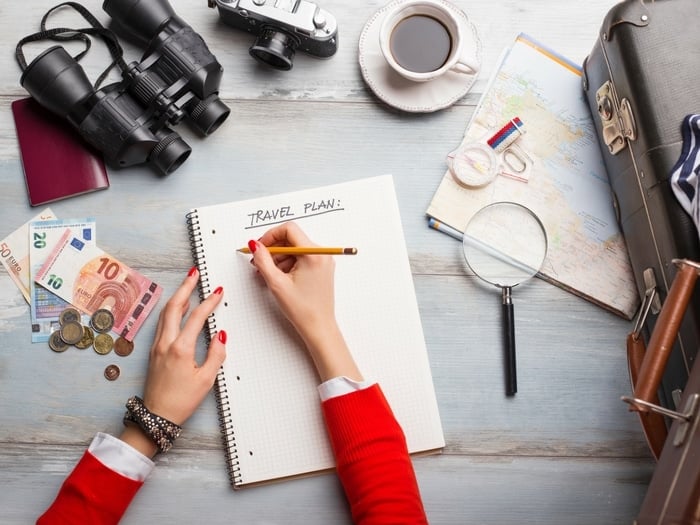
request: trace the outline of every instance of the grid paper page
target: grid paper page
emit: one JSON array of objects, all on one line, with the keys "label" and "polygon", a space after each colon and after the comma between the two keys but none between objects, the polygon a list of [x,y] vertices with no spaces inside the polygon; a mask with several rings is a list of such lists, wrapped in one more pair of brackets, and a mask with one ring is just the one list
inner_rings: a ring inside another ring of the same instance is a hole
[{"label": "grid paper page", "polygon": [[201,267],[206,267],[209,290],[224,286],[224,299],[215,312],[215,329],[228,332],[227,358],[223,366],[241,485],[333,468],[334,463],[322,416],[317,388],[319,380],[312,363],[294,329],[284,318],[262,279],[249,262],[251,256],[235,252],[276,224],[292,219],[319,245],[357,247],[358,255],[336,257],[336,318],[365,379],[379,382],[405,434],[410,452],[427,451],[445,446],[392,177],[387,175],[319,188],[238,202],[202,207],[191,211],[198,216],[202,249]]}]

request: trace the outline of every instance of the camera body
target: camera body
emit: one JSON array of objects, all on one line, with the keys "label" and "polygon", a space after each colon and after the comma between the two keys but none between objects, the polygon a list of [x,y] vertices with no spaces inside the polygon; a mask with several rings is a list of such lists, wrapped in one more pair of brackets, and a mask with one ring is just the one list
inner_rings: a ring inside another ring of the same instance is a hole
[{"label": "camera body", "polygon": [[338,43],[337,22],[333,15],[311,2],[304,0],[208,0],[209,7],[218,9],[221,20],[226,24],[256,35],[256,41],[250,49],[250,54],[258,60],[275,68],[285,70],[291,69],[296,48],[316,58],[328,58],[336,54]]},{"label": "camera body", "polygon": [[115,60],[121,70],[122,80],[98,89],[94,88],[80,65],[62,46],[53,46],[34,59],[23,71],[20,83],[41,105],[69,121],[86,141],[101,151],[109,165],[120,168],[148,162],[165,175],[178,168],[190,155],[192,148],[170,127],[185,119],[202,135],[209,135],[228,117],[230,110],[217,96],[223,70],[200,36],[173,11],[167,0],[104,0],[103,8],[118,25],[132,33],[145,45],[146,49],[140,61],[126,64],[120,54]]}]

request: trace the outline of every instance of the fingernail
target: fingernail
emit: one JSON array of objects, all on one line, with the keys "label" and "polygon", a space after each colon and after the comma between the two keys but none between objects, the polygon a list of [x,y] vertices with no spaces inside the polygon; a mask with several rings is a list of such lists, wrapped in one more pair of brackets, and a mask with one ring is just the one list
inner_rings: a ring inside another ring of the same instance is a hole
[{"label": "fingernail", "polygon": [[188,275],[188,277],[190,277],[194,275],[197,271],[197,270],[196,266],[194,266],[189,270]]},{"label": "fingernail", "polygon": [[223,288],[224,287],[220,286],[216,288],[213,293],[216,294],[222,294],[223,290]]},{"label": "fingernail", "polygon": [[258,247],[257,248],[257,244],[255,240],[251,240],[248,242],[248,246],[251,252],[251,253],[255,253]]},{"label": "fingernail", "polygon": [[227,335],[225,331],[224,330],[220,330],[217,335],[219,341],[223,344],[225,344],[227,340]]}]

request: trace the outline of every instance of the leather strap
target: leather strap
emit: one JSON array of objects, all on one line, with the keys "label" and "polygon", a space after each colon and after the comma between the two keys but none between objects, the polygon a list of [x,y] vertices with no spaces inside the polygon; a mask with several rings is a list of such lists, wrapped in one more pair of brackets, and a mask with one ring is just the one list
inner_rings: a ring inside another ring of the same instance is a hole
[{"label": "leather strap", "polygon": [[[648,446],[654,457],[658,461],[662,451],[668,432],[665,421],[663,416],[655,412],[643,412],[637,411],[639,416],[640,421]],[[630,379],[633,391],[637,383],[638,376],[646,351],[645,345],[641,336],[632,332],[627,337],[627,355]],[[659,404],[658,395],[655,395],[654,403]],[[636,409],[633,406],[631,410]]]},{"label": "leather strap", "polygon": [[[650,403],[654,403],[662,377],[682,320],[694,288],[698,274],[698,265],[691,261],[680,260],[676,262],[679,267],[670,289],[657,320],[640,368],[634,391],[634,397]],[[634,405],[635,409],[644,412],[650,411],[646,406]]]}]

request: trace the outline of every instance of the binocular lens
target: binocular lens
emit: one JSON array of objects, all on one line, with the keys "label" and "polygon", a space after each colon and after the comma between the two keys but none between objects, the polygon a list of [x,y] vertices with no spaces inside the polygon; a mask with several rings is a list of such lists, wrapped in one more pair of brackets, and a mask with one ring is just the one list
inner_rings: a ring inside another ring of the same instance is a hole
[{"label": "binocular lens", "polygon": [[108,14],[121,26],[128,29],[133,35],[145,40],[149,40],[156,35],[162,24],[171,18],[176,16],[175,12],[167,0],[105,0],[102,7],[104,11]]},{"label": "binocular lens", "polygon": [[152,150],[148,159],[152,163],[166,175],[176,170],[190,155],[191,149],[183,139],[176,133],[171,130],[166,130],[169,131]]},{"label": "binocular lens", "polygon": [[273,28],[268,27],[261,30],[249,52],[252,57],[259,61],[277,69],[284,70],[290,70],[292,67],[292,63],[298,43],[297,39],[290,35]]},{"label": "binocular lens", "polygon": [[67,51],[62,46],[53,46],[41,54],[32,61],[23,73],[20,82],[35,100],[48,109],[58,115],[65,118],[76,104],[95,92],[83,69]]},{"label": "binocular lens", "polygon": [[218,96],[214,94],[199,102],[192,110],[190,114],[193,125],[204,135],[208,135],[216,130],[226,119],[230,113],[230,109],[222,102]]}]

